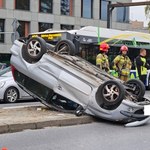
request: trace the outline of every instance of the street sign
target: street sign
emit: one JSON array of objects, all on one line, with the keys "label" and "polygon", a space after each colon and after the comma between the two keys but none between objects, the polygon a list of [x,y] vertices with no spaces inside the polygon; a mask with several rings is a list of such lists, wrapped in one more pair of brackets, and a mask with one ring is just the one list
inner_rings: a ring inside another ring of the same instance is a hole
[{"label": "street sign", "polygon": [[14,42],[14,41],[20,37],[19,33],[18,33],[17,29],[20,25],[20,24],[16,18],[14,18],[12,24],[13,29],[13,33],[11,35],[11,40],[13,44]]},{"label": "street sign", "polygon": [[15,17],[12,24],[13,28],[13,31],[16,31],[17,29],[20,25],[20,24],[16,18]]}]

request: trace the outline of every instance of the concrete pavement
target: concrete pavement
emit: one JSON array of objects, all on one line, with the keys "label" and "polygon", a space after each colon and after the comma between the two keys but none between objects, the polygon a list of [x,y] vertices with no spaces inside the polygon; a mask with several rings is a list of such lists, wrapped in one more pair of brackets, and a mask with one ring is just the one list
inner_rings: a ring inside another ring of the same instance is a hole
[{"label": "concrete pavement", "polygon": [[73,125],[89,123],[93,122],[95,120],[93,117],[85,115],[78,117],[73,114],[59,112],[45,106],[29,106],[31,107],[11,108],[1,108],[0,111],[0,133],[16,132],[28,129],[38,129],[46,127],[55,126],[62,126]]}]

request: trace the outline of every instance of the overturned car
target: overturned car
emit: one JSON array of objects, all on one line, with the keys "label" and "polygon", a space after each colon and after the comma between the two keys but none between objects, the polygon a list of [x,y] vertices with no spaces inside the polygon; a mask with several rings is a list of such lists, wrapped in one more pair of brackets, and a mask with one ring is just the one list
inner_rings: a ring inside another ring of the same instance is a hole
[{"label": "overturned car", "polygon": [[112,121],[118,121],[125,122],[127,126],[134,126],[141,125],[145,123],[149,120],[149,116],[144,116],[144,104],[150,103],[148,99],[144,98],[145,91],[145,87],[141,81],[134,79],[124,82],[112,76],[81,58],[75,55],[77,54],[74,44],[68,40],[62,40],[57,43],[56,46],[51,45],[45,42],[45,40],[39,37],[34,37],[27,40],[19,39],[15,41],[11,49],[12,54],[11,59],[12,70],[14,78],[20,87],[47,106],[52,107],[60,111],[66,112],[70,112],[75,113],[78,117],[84,113]]}]

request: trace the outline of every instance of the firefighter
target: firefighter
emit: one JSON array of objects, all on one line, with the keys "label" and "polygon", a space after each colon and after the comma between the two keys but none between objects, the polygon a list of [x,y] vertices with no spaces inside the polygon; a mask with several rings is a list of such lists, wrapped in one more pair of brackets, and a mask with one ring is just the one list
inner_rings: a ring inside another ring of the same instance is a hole
[{"label": "firefighter", "polygon": [[119,78],[124,81],[127,81],[129,78],[130,72],[130,68],[131,70],[132,64],[130,58],[127,56],[128,48],[126,45],[122,45],[124,46],[121,46],[120,51],[120,55],[117,55],[113,61],[113,68],[118,74],[118,78]]},{"label": "firefighter", "polygon": [[135,64],[137,72],[137,78],[138,76],[140,80],[145,84],[146,84],[147,70],[150,69],[150,66],[147,62],[146,57],[145,59],[146,55],[146,50],[144,49],[140,49],[140,53],[139,56],[137,56],[135,60]]},{"label": "firefighter", "polygon": [[107,53],[109,48],[110,48],[108,44],[106,43],[102,43],[102,45],[101,43],[99,47],[100,53],[97,55],[96,60],[96,66],[105,71],[109,73],[110,68],[109,67],[108,55],[107,57],[106,53]]}]

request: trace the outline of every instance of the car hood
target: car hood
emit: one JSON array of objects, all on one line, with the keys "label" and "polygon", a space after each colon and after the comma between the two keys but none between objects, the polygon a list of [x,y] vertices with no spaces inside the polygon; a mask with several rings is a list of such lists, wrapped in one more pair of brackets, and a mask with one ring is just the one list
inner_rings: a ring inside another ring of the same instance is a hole
[{"label": "car hood", "polygon": [[12,77],[0,77],[0,82],[3,81],[12,80],[14,78]]}]

